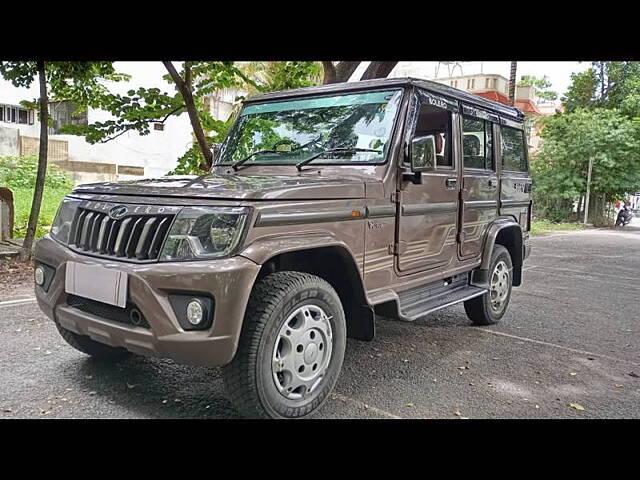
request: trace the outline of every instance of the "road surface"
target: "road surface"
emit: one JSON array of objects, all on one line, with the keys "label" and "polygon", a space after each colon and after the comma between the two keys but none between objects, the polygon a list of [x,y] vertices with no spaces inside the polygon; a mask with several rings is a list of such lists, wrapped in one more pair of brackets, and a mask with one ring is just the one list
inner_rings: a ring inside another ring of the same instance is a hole
[{"label": "road surface", "polygon": [[[537,237],[533,241],[533,252],[525,267],[524,286],[514,289],[510,310],[500,324],[488,327],[471,327],[460,304],[411,323],[380,319],[377,324],[377,337],[371,342],[349,340],[343,370],[334,392],[315,418],[640,418],[640,322],[638,318],[638,300],[640,296],[640,228],[636,225],[617,230],[597,229]],[[25,283],[9,299],[0,292],[0,418],[233,418],[238,417],[225,395],[218,368],[182,366],[168,360],[133,357],[119,364],[100,363],[68,347],[32,299],[32,287]]]}]

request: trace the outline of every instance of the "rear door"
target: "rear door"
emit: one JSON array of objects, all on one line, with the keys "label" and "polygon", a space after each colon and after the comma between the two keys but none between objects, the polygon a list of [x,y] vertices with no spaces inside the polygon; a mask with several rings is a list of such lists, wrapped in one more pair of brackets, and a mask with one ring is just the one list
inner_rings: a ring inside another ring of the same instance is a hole
[{"label": "rear door", "polygon": [[502,118],[500,127],[501,163],[500,212],[501,216],[509,216],[513,218],[520,224],[523,231],[530,231],[531,208],[532,201],[531,194],[532,181],[528,172],[528,150],[526,136],[523,130],[523,124]]},{"label": "rear door", "polygon": [[499,119],[495,114],[463,104],[461,120],[462,168],[463,166],[460,214],[461,218],[461,226],[459,236],[459,258],[464,259],[476,257],[481,254],[485,234],[490,224],[496,219],[498,210],[498,178],[496,164],[496,145],[495,141]]}]

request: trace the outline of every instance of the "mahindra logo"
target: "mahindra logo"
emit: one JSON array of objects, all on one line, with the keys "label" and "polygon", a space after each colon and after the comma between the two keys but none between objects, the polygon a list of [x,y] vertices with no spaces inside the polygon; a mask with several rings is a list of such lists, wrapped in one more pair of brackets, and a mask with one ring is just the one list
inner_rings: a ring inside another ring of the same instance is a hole
[{"label": "mahindra logo", "polygon": [[124,205],[120,205],[113,207],[109,212],[109,216],[113,219],[118,220],[116,219],[120,219],[126,215],[128,211],[128,208]]}]

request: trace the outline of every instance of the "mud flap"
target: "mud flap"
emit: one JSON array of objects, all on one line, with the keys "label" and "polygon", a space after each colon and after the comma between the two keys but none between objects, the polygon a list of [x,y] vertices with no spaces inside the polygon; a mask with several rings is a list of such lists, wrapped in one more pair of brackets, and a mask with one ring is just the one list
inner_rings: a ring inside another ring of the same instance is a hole
[{"label": "mud flap", "polygon": [[358,308],[353,308],[347,318],[347,337],[365,341],[371,341],[375,336],[375,317],[373,309],[369,306],[362,306]]}]

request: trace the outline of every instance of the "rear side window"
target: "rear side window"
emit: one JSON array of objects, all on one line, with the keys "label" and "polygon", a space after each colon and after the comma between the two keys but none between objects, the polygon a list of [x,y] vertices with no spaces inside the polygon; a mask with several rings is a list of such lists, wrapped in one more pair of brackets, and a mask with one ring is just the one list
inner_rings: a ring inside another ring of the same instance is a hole
[{"label": "rear side window", "polygon": [[523,131],[512,128],[511,127],[501,126],[502,166],[503,170],[512,171],[518,171],[527,172],[527,162],[525,154],[525,144]]},{"label": "rear side window", "polygon": [[493,170],[493,135],[491,122],[484,120],[471,117],[463,117],[463,151],[464,167],[480,169]]}]

